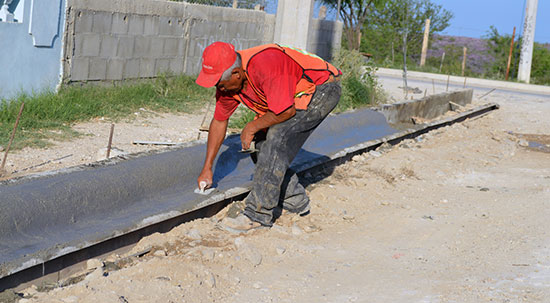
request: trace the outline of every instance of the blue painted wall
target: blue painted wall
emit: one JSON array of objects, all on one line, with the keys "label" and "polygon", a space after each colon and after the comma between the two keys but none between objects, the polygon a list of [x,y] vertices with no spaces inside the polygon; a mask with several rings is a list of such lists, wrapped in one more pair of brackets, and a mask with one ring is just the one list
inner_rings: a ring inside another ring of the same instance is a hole
[{"label": "blue painted wall", "polygon": [[65,0],[20,0],[20,5],[24,5],[22,23],[12,23],[0,22],[0,99],[13,97],[22,91],[29,93],[45,90],[55,90],[61,78],[62,41],[65,19]]}]

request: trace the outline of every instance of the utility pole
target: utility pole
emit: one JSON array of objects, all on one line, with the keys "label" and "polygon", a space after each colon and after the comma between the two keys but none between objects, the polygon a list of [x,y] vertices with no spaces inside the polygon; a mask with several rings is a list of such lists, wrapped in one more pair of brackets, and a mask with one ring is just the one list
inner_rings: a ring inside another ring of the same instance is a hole
[{"label": "utility pole", "polygon": [[463,54],[462,71],[462,76],[464,76],[465,72],[466,65],[467,53],[467,47],[463,47]]},{"label": "utility pole", "polygon": [[420,65],[421,67],[425,65],[426,58],[427,54],[428,45],[430,26],[430,19],[426,19],[425,23],[425,27],[423,40],[421,56]]},{"label": "utility pole", "polygon": [[336,20],[338,23],[339,19],[339,14],[341,7],[341,0],[338,0],[337,5]]},{"label": "utility pole", "polygon": [[538,6],[538,0],[526,0],[526,8],[524,24],[523,38],[521,48],[520,60],[518,74],[518,80],[528,83],[530,82],[530,78],[532,61],[534,42],[535,31],[537,10]]}]

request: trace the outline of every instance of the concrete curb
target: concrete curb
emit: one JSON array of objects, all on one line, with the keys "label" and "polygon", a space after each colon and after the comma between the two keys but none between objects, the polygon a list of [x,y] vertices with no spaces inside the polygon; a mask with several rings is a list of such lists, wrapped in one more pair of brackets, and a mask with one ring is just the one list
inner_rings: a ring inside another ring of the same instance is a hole
[{"label": "concrete curb", "polygon": [[[537,85],[521,83],[492,80],[466,77],[466,86],[470,85],[507,90],[550,95],[550,86]],[[437,82],[442,82],[446,83],[448,76],[446,75],[412,71],[408,71],[407,76],[412,79],[430,80],[434,80]],[[401,78],[403,70],[384,68],[379,68],[375,74],[379,76],[387,76]],[[465,77],[455,76],[450,76],[449,83],[463,85]]]},{"label": "concrete curb", "polygon": [[[123,161],[104,162],[74,170],[68,170],[55,174],[22,179],[0,185],[0,210],[0,268],[0,292],[4,287],[17,285],[22,280],[27,281],[61,269],[68,263],[65,257],[83,250],[98,250],[97,245],[146,229],[158,224],[248,192],[254,167],[249,158],[236,152],[240,149],[240,137],[236,135],[227,138],[217,159],[214,174],[216,189],[213,193],[205,197],[194,194],[193,190],[196,186],[195,176],[200,173],[205,147],[204,143],[133,158]],[[386,106],[381,113],[368,108],[328,117],[311,136],[293,162],[292,168],[298,173],[334,160],[343,159],[366,148],[394,140],[401,136],[413,135],[421,130],[411,129],[401,133],[387,125],[386,116],[400,116],[391,111],[404,111],[409,115],[419,115],[428,119],[434,111],[422,111],[417,105],[426,107],[435,106],[447,111],[452,93],[432,96],[438,98],[413,102],[408,101]],[[466,90],[458,93],[462,98],[452,99],[459,104],[471,103],[471,90]]]}]

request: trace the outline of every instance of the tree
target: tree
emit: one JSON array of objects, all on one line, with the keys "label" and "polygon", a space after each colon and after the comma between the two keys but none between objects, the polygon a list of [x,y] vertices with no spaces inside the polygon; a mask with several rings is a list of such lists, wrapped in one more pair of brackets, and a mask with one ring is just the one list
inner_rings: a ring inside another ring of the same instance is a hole
[{"label": "tree", "polygon": [[[345,40],[346,40],[348,49],[353,50],[359,50],[361,42],[361,35],[363,27],[367,18],[371,12],[377,8],[375,7],[382,5],[389,0],[341,0],[341,6],[339,14],[344,24]],[[336,10],[338,4],[338,0],[322,0],[323,3]]]},{"label": "tree", "polygon": [[[504,78],[511,39],[511,35],[501,35],[495,27],[491,26],[486,38],[488,42],[489,50],[494,59],[488,65],[489,73],[494,77]],[[548,49],[542,44],[535,42],[531,68],[531,78],[533,83],[537,84],[550,85],[550,50]],[[520,58],[520,46],[522,42],[521,38],[515,42],[516,46],[514,48],[512,58]],[[517,77],[518,67],[516,60],[512,60],[512,64],[510,72],[510,78],[514,78]]]},{"label": "tree", "polygon": [[388,0],[376,7],[365,21],[363,32],[361,47],[361,51],[371,53],[375,56],[375,60],[380,61],[402,55],[404,33],[406,32],[407,38],[406,42],[409,55],[414,59],[420,56],[425,20],[430,18],[430,35],[443,31],[449,26],[449,22],[453,16],[451,12],[446,10],[440,5],[435,4],[429,0]]}]

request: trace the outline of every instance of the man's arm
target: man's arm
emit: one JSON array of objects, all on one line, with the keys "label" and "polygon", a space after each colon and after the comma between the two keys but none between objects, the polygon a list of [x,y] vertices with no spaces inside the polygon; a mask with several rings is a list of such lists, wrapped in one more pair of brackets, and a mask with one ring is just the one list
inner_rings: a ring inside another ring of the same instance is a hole
[{"label": "man's arm", "polygon": [[212,183],[213,174],[212,169],[214,160],[224,140],[227,129],[228,124],[228,120],[220,121],[213,118],[209,127],[209,131],[207,145],[207,150],[205,160],[202,171],[197,180],[200,188],[200,182],[204,180],[207,184],[207,187],[211,187]]},{"label": "man's arm", "polygon": [[296,111],[295,106],[293,105],[277,115],[271,111],[269,111],[261,117],[248,123],[242,131],[241,134],[242,149],[248,149],[253,138],[255,133],[263,129],[268,128],[273,125],[283,122],[291,118],[295,115]]}]

